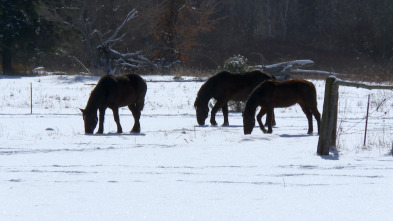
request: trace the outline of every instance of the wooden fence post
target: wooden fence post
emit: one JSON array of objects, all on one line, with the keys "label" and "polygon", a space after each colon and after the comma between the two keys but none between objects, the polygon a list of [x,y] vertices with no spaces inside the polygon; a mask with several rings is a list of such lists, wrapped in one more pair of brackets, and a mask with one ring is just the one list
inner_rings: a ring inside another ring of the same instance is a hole
[{"label": "wooden fence post", "polygon": [[32,115],[33,107],[33,103],[32,105],[33,100],[32,85],[32,83],[30,83],[30,102],[31,106],[30,104],[31,109],[31,113]]},{"label": "wooden fence post", "polygon": [[329,155],[330,147],[332,146],[336,146],[337,119],[338,105],[338,99],[339,95],[338,92],[339,86],[346,86],[359,88],[370,89],[386,89],[393,90],[393,86],[375,85],[368,85],[361,83],[350,82],[337,79],[333,76],[327,78],[325,88],[325,93],[322,120],[320,127],[320,134],[318,144],[317,153],[320,155]]},{"label": "wooden fence post", "polygon": [[320,127],[320,134],[318,144],[317,153],[320,155],[329,155],[329,151],[331,146],[335,146],[336,140],[337,115],[338,101],[338,85],[334,76],[332,76],[327,78],[325,86],[325,92],[323,110],[322,119]]}]

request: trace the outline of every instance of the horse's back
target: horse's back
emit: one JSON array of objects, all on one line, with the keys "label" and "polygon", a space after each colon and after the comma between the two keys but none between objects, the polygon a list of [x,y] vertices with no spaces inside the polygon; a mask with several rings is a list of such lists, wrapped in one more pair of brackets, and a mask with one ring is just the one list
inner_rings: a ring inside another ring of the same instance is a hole
[{"label": "horse's back", "polygon": [[309,81],[302,79],[293,79],[295,80],[291,80],[280,82],[278,82],[278,85],[281,91],[285,91],[286,94],[287,92],[287,96],[294,96],[293,100],[294,99],[308,103],[315,103],[317,98],[316,95],[316,89],[313,83]]},{"label": "horse's back", "polygon": [[295,81],[297,85],[297,91],[299,91],[304,99],[312,99],[310,100],[316,99],[316,90],[315,85],[311,82],[306,80],[300,79],[296,79],[292,81]]},{"label": "horse's back", "polygon": [[241,101],[246,100],[248,96],[252,91],[258,85],[265,80],[274,79],[270,74],[265,73],[258,70],[255,70],[250,72],[236,73],[232,73],[224,71],[219,73],[214,76],[215,86],[212,90],[215,98],[217,99],[221,98],[225,98],[229,100]]},{"label": "horse's back", "polygon": [[138,94],[145,96],[147,89],[147,85],[145,81],[141,76],[134,74],[128,74],[126,75],[125,75],[134,86],[136,89]]},{"label": "horse's back", "polygon": [[313,83],[305,80],[299,79],[284,81],[271,80],[267,80],[260,84],[256,90],[259,95],[264,101],[267,105],[272,105],[276,107],[285,107],[293,105],[300,102],[307,103],[311,104],[316,102],[316,91],[315,87]]},{"label": "horse's back", "polygon": [[131,74],[119,76],[107,75],[103,76],[98,82],[95,90],[100,90],[105,97],[106,106],[112,107],[116,107],[127,106],[140,100],[144,100],[145,95],[147,90],[147,86],[145,81],[139,75]]}]

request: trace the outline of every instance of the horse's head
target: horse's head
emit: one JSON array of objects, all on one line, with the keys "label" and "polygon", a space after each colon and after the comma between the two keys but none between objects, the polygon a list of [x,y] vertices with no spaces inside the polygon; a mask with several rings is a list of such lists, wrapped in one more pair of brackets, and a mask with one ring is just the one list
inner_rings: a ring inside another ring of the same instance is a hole
[{"label": "horse's head", "polygon": [[97,112],[89,112],[83,109],[80,109],[83,115],[83,116],[85,131],[86,134],[91,134],[93,133],[98,121],[97,114]]},{"label": "horse's head", "polygon": [[196,110],[197,121],[200,126],[204,126],[205,125],[205,121],[208,116],[209,109],[207,104],[201,104],[197,97],[197,99],[195,101],[194,106]]},{"label": "horse's head", "polygon": [[255,125],[255,120],[254,116],[243,112],[243,124],[244,134],[251,134],[252,131]]}]

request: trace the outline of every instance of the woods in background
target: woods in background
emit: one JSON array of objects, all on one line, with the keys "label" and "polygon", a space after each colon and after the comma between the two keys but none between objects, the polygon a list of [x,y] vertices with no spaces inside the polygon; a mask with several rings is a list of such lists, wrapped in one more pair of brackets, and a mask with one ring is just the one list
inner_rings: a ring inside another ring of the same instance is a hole
[{"label": "woods in background", "polygon": [[3,73],[26,72],[39,65],[49,69],[75,72],[82,71],[105,73],[157,68],[161,70],[180,64],[184,66],[209,69],[222,65],[223,61],[234,54],[241,54],[248,58],[249,64],[263,64],[292,59],[310,58],[325,68],[340,69],[347,65],[358,66],[358,62],[366,61],[375,64],[385,64],[391,62],[393,55],[393,2],[386,0],[375,1],[367,0],[176,0],[119,0],[115,1],[95,0],[63,0],[59,1],[41,0],[0,0],[0,48]]}]

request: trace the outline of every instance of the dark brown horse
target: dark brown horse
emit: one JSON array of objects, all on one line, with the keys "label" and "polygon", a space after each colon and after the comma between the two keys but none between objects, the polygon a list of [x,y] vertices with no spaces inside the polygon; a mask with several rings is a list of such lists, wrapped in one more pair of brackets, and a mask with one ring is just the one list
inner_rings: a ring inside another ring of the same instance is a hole
[{"label": "dark brown horse", "polygon": [[217,125],[215,118],[217,111],[222,108],[224,119],[223,125],[229,125],[228,116],[228,101],[232,100],[235,101],[245,101],[254,88],[265,80],[274,79],[272,75],[256,70],[255,71],[242,73],[232,73],[225,71],[219,73],[211,77],[203,84],[198,92],[194,105],[196,111],[197,121],[199,125],[205,125],[205,121],[208,116],[209,109],[208,104],[209,100],[213,97],[217,101],[211,111],[210,123],[213,125]]},{"label": "dark brown horse", "polygon": [[140,76],[133,74],[126,74],[128,75],[120,76],[106,75],[101,78],[91,93],[85,109],[81,109],[84,121],[85,133],[92,134],[98,122],[97,115],[97,110],[99,110],[99,127],[97,133],[103,133],[105,112],[106,108],[112,109],[115,121],[117,125],[117,133],[122,133],[122,129],[119,118],[118,109],[119,107],[128,106],[132,113],[135,121],[131,132],[138,133],[140,132],[140,123],[139,121],[144,104],[144,100],[147,89],[147,86],[145,82]]},{"label": "dark brown horse", "polygon": [[243,120],[244,134],[251,134],[252,131],[255,125],[255,119],[254,119],[256,108],[261,105],[261,109],[260,113],[262,116],[267,113],[267,123],[268,129],[267,132],[262,122],[258,119],[259,126],[264,133],[272,133],[272,128],[271,121],[273,113],[273,109],[277,107],[288,107],[296,104],[300,105],[308,120],[308,134],[313,134],[313,128],[312,115],[314,115],[318,125],[318,134],[319,132],[321,116],[317,108],[317,98],[315,86],[311,82],[304,80],[292,80],[280,82],[273,80],[268,80],[259,85],[250,95],[246,103],[243,114]]}]

